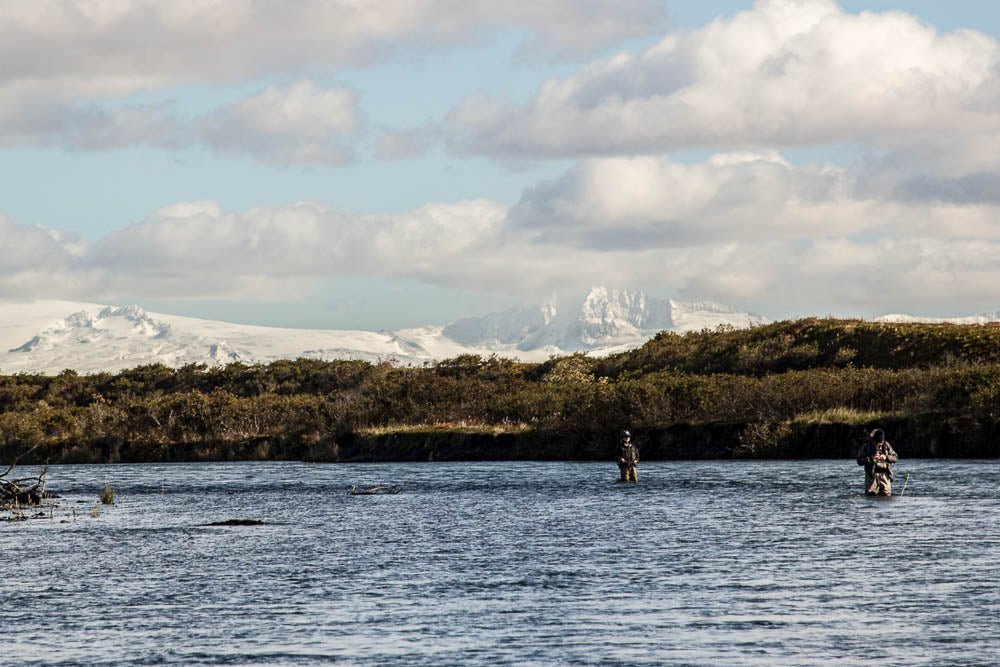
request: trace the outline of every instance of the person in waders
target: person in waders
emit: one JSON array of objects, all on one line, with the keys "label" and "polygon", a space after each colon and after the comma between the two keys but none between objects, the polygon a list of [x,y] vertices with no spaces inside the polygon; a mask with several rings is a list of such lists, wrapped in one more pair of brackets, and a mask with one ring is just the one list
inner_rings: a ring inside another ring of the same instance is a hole
[{"label": "person in waders", "polygon": [[617,461],[620,471],[620,481],[627,482],[625,481],[637,482],[637,465],[639,461],[638,451],[635,445],[631,441],[630,431],[623,431],[621,442],[618,449]]},{"label": "person in waders", "polygon": [[891,446],[886,440],[884,432],[880,429],[875,429],[870,434],[867,442],[863,444],[858,453],[857,464],[865,467],[865,491],[867,495],[877,495],[892,496],[891,481],[893,477],[891,465],[898,461],[898,456]]}]

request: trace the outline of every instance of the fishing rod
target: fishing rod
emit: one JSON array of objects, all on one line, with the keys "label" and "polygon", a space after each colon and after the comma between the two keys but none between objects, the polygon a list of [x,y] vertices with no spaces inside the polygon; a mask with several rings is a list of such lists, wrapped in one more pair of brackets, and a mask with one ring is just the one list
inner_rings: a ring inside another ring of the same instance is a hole
[{"label": "fishing rod", "polygon": [[908,472],[905,480],[903,488],[900,493],[900,497],[902,497],[905,492],[911,473]]}]

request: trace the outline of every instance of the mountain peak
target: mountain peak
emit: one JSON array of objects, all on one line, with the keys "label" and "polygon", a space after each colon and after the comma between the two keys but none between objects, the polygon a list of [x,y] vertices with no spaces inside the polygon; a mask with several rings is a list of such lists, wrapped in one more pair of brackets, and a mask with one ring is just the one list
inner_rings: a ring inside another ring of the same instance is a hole
[{"label": "mountain peak", "polygon": [[137,322],[143,321],[152,319],[147,315],[146,310],[135,304],[119,307],[106,307],[100,311],[97,318],[121,317],[121,318]]},{"label": "mountain peak", "polygon": [[71,368],[86,371],[116,369],[151,363],[163,363],[170,366],[206,361],[221,363],[243,359],[251,356],[229,348],[225,342],[216,343],[196,334],[174,331],[169,324],[156,320],[136,304],[120,307],[107,306],[97,311],[85,310],[78,311],[45,328],[22,345],[10,350],[7,354],[10,365],[32,371]]},{"label": "mountain peak", "polygon": [[705,303],[686,304],[648,297],[644,292],[610,289],[603,286],[593,286],[586,295],[571,307],[557,309],[555,296],[541,307],[520,307],[478,318],[464,318],[445,327],[444,335],[464,345],[522,351],[545,349],[568,352],[621,348],[640,344],[659,331],[670,330],[681,332],[726,324],[741,327],[762,323],[764,319],[749,313],[740,313],[719,304]]},{"label": "mountain peak", "polygon": [[648,299],[645,293],[622,290],[609,290],[603,287],[594,287],[587,296],[581,308],[581,315],[586,322],[599,325],[611,336],[614,330],[625,328],[645,329],[652,328],[668,329],[672,324],[669,305],[665,301]]}]

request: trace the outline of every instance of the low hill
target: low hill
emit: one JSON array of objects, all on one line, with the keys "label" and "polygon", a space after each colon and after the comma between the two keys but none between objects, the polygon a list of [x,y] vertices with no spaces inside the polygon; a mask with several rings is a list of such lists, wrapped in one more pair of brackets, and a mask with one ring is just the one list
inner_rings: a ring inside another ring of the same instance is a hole
[{"label": "low hill", "polygon": [[1000,363],[1000,323],[965,325],[945,323],[889,322],[811,318],[793,321],[784,321],[742,329],[724,327],[679,335],[671,332],[662,332],[636,350],[612,356],[597,364],[598,373],[611,377],[667,371],[704,375],[718,373],[758,376],[795,370],[849,367],[887,369],[923,368],[959,364],[974,365]]}]

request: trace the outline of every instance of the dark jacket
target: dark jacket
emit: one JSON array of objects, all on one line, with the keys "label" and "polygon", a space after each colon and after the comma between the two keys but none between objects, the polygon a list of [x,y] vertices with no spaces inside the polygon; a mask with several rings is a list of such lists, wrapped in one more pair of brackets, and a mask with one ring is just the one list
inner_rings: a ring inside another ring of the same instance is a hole
[{"label": "dark jacket", "polygon": [[[878,443],[870,441],[860,447],[857,458],[857,464],[865,466],[866,475],[872,476],[876,473],[887,473],[890,479],[892,478],[891,464],[898,461],[898,456],[891,446],[889,442],[885,441]],[[873,460],[878,453],[884,454],[887,457],[883,460]]]},{"label": "dark jacket", "polygon": [[639,457],[637,448],[632,442],[623,442],[619,445],[617,458],[620,465],[636,465],[639,461]]}]

